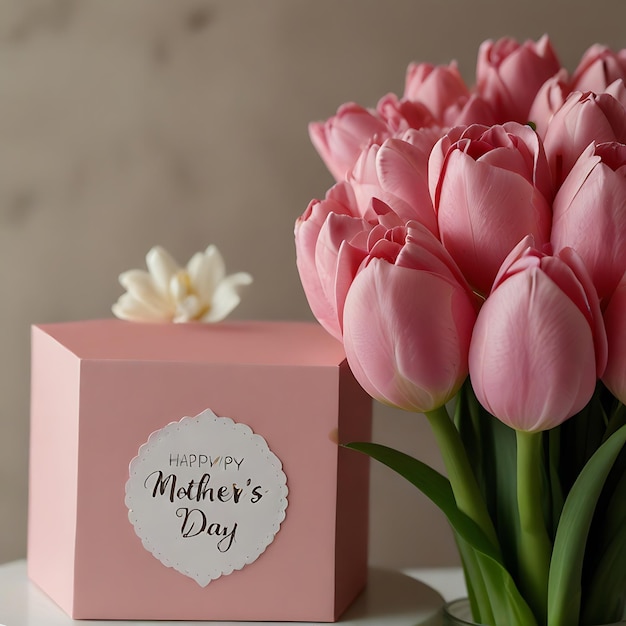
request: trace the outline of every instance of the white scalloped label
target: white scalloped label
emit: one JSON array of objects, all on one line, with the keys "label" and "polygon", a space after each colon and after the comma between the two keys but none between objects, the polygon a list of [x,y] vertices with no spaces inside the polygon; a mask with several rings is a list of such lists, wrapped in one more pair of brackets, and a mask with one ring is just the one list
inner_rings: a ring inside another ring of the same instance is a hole
[{"label": "white scalloped label", "polygon": [[186,417],[153,433],[130,464],[130,476],[126,484],[126,504],[129,510],[129,518],[145,548],[164,564],[192,578],[203,587],[215,579],[254,562],[274,539],[285,517],[288,490],[281,462],[271,450],[263,437],[254,433],[248,426],[225,417],[218,417],[209,409],[194,417]]}]

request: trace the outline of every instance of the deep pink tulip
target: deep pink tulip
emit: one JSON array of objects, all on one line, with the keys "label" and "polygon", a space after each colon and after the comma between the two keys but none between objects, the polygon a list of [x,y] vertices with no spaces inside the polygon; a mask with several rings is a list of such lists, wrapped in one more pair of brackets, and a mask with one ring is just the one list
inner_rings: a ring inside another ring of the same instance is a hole
[{"label": "deep pink tulip", "polygon": [[527,234],[532,234],[540,247],[549,240],[551,213],[549,202],[552,197],[550,174],[540,140],[531,128],[513,122],[489,128],[477,125],[454,129],[440,140],[432,150],[429,163],[429,185],[438,220],[441,241],[460,267],[472,286],[484,294],[488,294],[499,267],[513,247]]},{"label": "deep pink tulip", "polygon": [[619,143],[607,143],[596,146],[592,143],[583,153],[574,166],[558,192],[553,205],[553,222],[551,241],[556,252],[564,247],[572,247],[580,255],[588,269],[601,300],[608,301],[626,269],[626,146]]},{"label": "deep pink tulip", "polygon": [[585,52],[572,76],[572,89],[583,92],[590,91],[597,93],[603,93],[609,85],[618,79],[626,80],[626,49],[615,52],[605,46],[598,44],[594,44]]},{"label": "deep pink tulip", "polygon": [[542,139],[544,138],[549,124],[555,112],[559,110],[564,103],[571,90],[566,70],[563,69],[544,83],[539,90],[531,106],[528,116],[528,120],[534,124],[537,133]]},{"label": "deep pink tulip", "polygon": [[345,302],[343,336],[348,362],[356,378],[369,394],[384,403],[418,412],[430,411],[441,406],[455,395],[467,375],[467,356],[470,338],[476,315],[475,301],[459,270],[440,243],[427,229],[415,222],[390,230],[374,244],[350,288]]},{"label": "deep pink tulip", "polygon": [[478,93],[490,103],[500,123],[512,120],[526,124],[531,105],[543,83],[560,70],[561,65],[547,36],[543,36],[538,42],[527,41],[522,44],[510,38],[504,38],[494,42],[490,40],[484,42],[479,49],[476,72]]},{"label": "deep pink tulip", "polygon": [[460,109],[469,98],[470,94],[469,90],[460,74],[456,63],[452,62],[447,66],[436,66],[428,63],[410,64],[407,70],[405,84],[404,99],[425,105],[432,114],[439,125],[447,126],[454,122]]},{"label": "deep pink tulip", "polygon": [[626,403],[626,273],[621,279],[611,299],[605,312],[604,317],[609,348],[607,366],[602,379],[608,388],[622,403]]},{"label": "deep pink tulip", "polygon": [[414,143],[393,138],[386,140],[381,146],[373,144],[363,151],[352,171],[346,176],[353,188],[360,213],[367,219],[376,219],[371,202],[373,197],[381,200],[405,221],[416,220],[423,224],[433,233],[437,234],[437,222],[428,187],[428,155],[438,135],[409,130],[405,137],[412,139]]},{"label": "deep pink tulip", "polygon": [[529,240],[525,239],[508,257],[502,267],[491,293],[481,308],[472,337],[469,355],[470,378],[478,400],[489,412],[514,429],[533,432],[555,427],[582,409],[592,397],[598,376],[603,373],[606,363],[606,337],[596,294],[582,262],[571,249],[563,249],[558,256],[547,256],[528,246]]},{"label": "deep pink tulip", "polygon": [[596,144],[615,141],[626,144],[626,110],[622,104],[607,92],[601,94],[574,92],[568,96],[563,106],[553,115],[545,134],[544,146],[554,181],[557,188],[561,185],[584,150],[594,141]]},{"label": "deep pink tulip", "polygon": [[314,122],[309,125],[309,135],[312,143],[328,169],[338,182],[343,180],[347,171],[352,168],[361,151],[372,138],[376,137],[381,142],[390,135],[387,125],[373,112],[353,103],[346,103],[339,108],[336,115],[323,122]]}]

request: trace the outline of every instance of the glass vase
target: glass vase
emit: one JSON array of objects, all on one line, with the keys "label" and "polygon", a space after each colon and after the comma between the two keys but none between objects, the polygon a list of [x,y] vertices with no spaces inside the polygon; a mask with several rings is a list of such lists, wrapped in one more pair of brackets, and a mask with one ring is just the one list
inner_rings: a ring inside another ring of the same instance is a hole
[{"label": "glass vase", "polygon": [[[462,598],[446,603],[443,608],[442,626],[483,626],[472,619],[471,607],[468,598]],[[624,626],[626,620],[621,621],[597,626]]]}]

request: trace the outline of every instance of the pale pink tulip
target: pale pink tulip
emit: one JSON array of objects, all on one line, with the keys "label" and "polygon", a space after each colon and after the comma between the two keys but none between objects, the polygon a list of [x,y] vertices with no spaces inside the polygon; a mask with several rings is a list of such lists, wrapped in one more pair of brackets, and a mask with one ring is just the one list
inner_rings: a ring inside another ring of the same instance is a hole
[{"label": "pale pink tulip", "polygon": [[[407,137],[417,140],[417,145],[394,138],[386,140],[381,146],[373,144],[363,151],[352,171],[346,176],[354,191],[360,213],[367,219],[375,219],[372,198],[380,199],[405,221],[416,220],[423,224],[433,233],[437,234],[437,222],[428,187],[427,175],[429,146],[428,135],[424,135],[417,131],[409,131]],[[429,136],[433,144],[435,138]]]},{"label": "pale pink tulip", "polygon": [[626,403],[626,273],[621,279],[609,303],[604,315],[609,348],[607,366],[602,379],[608,388],[622,403]]},{"label": "pale pink tulip", "polygon": [[594,141],[596,144],[615,141],[626,144],[626,109],[612,96],[606,93],[601,94],[573,92],[566,100],[562,107],[554,114],[545,133],[544,146],[556,187],[561,185],[584,150]]},{"label": "pale pink tulip", "polygon": [[441,406],[455,395],[467,375],[467,356],[472,329],[476,316],[475,300],[453,261],[439,242],[427,229],[416,223],[409,223],[404,227],[392,229],[374,244],[350,288],[345,302],[344,315],[344,344],[351,369],[358,381],[370,395],[384,403],[419,412],[430,411]]},{"label": "pale pink tulip", "polygon": [[[363,228],[355,208],[356,204],[352,190],[346,182],[339,183],[329,190],[324,201],[314,200],[310,203],[305,212],[295,223],[296,262],[301,282],[311,310],[322,326],[333,336],[340,339],[341,333],[335,298],[327,295],[330,290],[327,286],[323,285],[317,266],[317,249],[320,233],[330,214],[347,218],[347,223],[358,219],[357,224]],[[337,250],[330,252],[337,256]]]},{"label": "pale pink tulip", "polygon": [[626,109],[626,87],[623,79],[617,79],[612,84],[611,82],[603,92],[612,96]]},{"label": "pale pink tulip", "polygon": [[381,142],[390,134],[386,123],[374,113],[354,103],[346,103],[339,108],[336,115],[323,122],[314,122],[309,125],[309,135],[312,143],[328,169],[338,182],[343,180],[347,171],[352,168],[361,151],[372,138],[376,137]]},{"label": "pale pink tulip", "polygon": [[544,139],[549,124],[555,112],[559,110],[564,103],[571,90],[566,70],[563,69],[544,83],[539,90],[532,104],[528,115],[528,119],[535,127],[536,131],[541,138]]},{"label": "pale pink tulip", "polygon": [[626,80],[626,49],[615,52],[605,46],[598,44],[594,44],[585,52],[572,76],[572,89],[583,92],[590,91],[597,93],[604,92],[609,85],[618,79]]},{"label": "pale pink tulip", "polygon": [[452,122],[451,115],[453,119],[457,117],[460,109],[469,98],[470,94],[469,90],[460,74],[456,63],[452,62],[447,66],[436,66],[428,63],[410,64],[407,70],[405,84],[404,99],[425,105],[440,125],[448,125]]},{"label": "pale pink tulip", "polygon": [[302,284],[311,310],[322,326],[337,339],[341,340],[343,309],[347,292],[362,262],[375,242],[384,237],[389,230],[403,226],[405,222],[392,211],[388,205],[376,198],[372,199],[371,219],[363,219],[358,213],[350,185],[345,182],[336,184],[329,192],[325,200],[311,202],[304,214],[297,221],[295,227],[296,261]]},{"label": "pale pink tulip", "polygon": [[552,197],[550,174],[540,140],[531,128],[513,122],[489,128],[477,125],[454,129],[437,143],[431,153],[429,164],[429,185],[438,220],[441,241],[460,267],[472,286],[484,294],[488,293],[498,269],[512,248],[527,234],[532,234],[540,247],[549,240],[551,217],[550,201]]},{"label": "pale pink tulip", "polygon": [[[390,93],[379,100],[376,109],[377,114],[381,120],[385,122],[390,133],[397,136],[412,128],[416,129],[432,127],[437,125],[437,122],[427,107],[419,102],[412,102],[404,99],[400,100],[396,95]],[[385,138],[381,135],[379,143]]]},{"label": "pale pink tulip", "polygon": [[555,251],[571,246],[580,255],[588,269],[601,300],[608,301],[626,269],[626,146],[619,143],[606,143],[596,146],[592,144],[585,150],[572,169],[556,196],[553,206],[554,213],[551,240]]},{"label": "pale pink tulip", "polygon": [[543,83],[560,70],[560,63],[547,36],[543,36],[538,42],[527,41],[522,44],[510,38],[504,38],[494,42],[490,40],[483,43],[479,49],[476,72],[478,93],[490,103],[500,124],[511,120],[526,124],[531,105]]},{"label": "pale pink tulip", "polygon": [[459,101],[459,108],[450,107],[447,112],[448,127],[465,126],[473,124],[479,124],[487,126],[491,126],[497,124],[497,118],[488,102],[478,94],[474,93],[465,101]]},{"label": "pale pink tulip", "polygon": [[473,388],[479,401],[489,412],[514,429],[533,432],[553,428],[581,410],[591,398],[598,377],[603,373],[606,363],[606,336],[597,297],[583,263],[571,249],[565,249],[557,256],[547,256],[528,246],[525,239],[506,259],[490,294],[480,310],[471,341],[469,356],[469,369]]}]

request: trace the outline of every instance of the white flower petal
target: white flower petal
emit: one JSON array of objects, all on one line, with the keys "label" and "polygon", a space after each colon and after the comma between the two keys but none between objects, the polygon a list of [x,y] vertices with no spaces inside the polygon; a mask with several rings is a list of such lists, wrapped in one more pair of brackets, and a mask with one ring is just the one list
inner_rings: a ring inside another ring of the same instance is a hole
[{"label": "white flower petal", "polygon": [[206,306],[210,304],[215,290],[221,279],[219,276],[220,270],[219,266],[214,266],[215,262],[212,257],[209,257],[203,253],[196,253],[189,262],[187,266],[188,272],[194,289],[202,301]]},{"label": "white flower petal", "polygon": [[131,270],[119,275],[120,284],[128,291],[113,306],[113,312],[117,317],[135,321],[164,321],[187,322],[201,318],[204,322],[215,322],[224,319],[240,302],[239,290],[252,282],[252,278],[246,271],[227,276],[224,260],[217,247],[210,245],[205,252],[193,255],[185,268],[181,268],[169,253],[159,246],[153,247],[146,256],[147,270]]},{"label": "white flower petal", "polygon": [[163,248],[159,246],[155,246],[146,254],[146,264],[151,275],[155,283],[156,288],[163,296],[167,296],[171,279],[181,268],[173,257]]},{"label": "white flower petal", "polygon": [[173,310],[168,300],[161,295],[156,288],[152,276],[143,270],[130,270],[119,275],[119,282],[126,290],[131,295],[138,301],[142,303],[148,308],[156,312],[165,311],[171,314]]},{"label": "white flower petal", "polygon": [[117,318],[130,321],[141,322],[165,322],[172,319],[163,312],[157,312],[147,307],[141,302],[135,299],[132,295],[124,293],[112,307],[112,312]]},{"label": "white flower petal", "polygon": [[241,287],[252,283],[252,277],[244,271],[227,277],[218,286],[215,292],[209,311],[203,316],[202,321],[211,323],[221,321],[231,313],[239,304],[241,300],[239,293]]},{"label": "white flower petal", "polygon": [[209,260],[214,269],[216,277],[220,280],[225,276],[226,272],[225,263],[223,257],[220,252],[218,248],[214,245],[209,245],[206,249],[204,253],[205,257]]},{"label": "white flower petal", "polygon": [[232,274],[225,278],[223,282],[229,283],[232,287],[237,288],[247,286],[253,283],[253,277],[249,273],[245,272],[237,272],[239,273]]},{"label": "white flower petal", "polygon": [[241,300],[239,294],[232,290],[220,290],[221,284],[217,291],[220,292],[219,298],[215,298],[211,307],[207,313],[202,318],[203,322],[213,323],[221,321],[227,317],[239,304]]},{"label": "white flower petal", "polygon": [[190,289],[190,280],[186,271],[180,270],[176,275],[172,276],[170,280],[168,292],[171,300],[177,305],[190,294],[189,287]]},{"label": "white flower petal", "polygon": [[193,320],[197,320],[202,312],[202,305],[199,300],[194,294],[185,298],[180,302],[178,304],[175,316],[173,320],[175,323],[188,322]]}]

